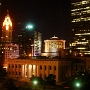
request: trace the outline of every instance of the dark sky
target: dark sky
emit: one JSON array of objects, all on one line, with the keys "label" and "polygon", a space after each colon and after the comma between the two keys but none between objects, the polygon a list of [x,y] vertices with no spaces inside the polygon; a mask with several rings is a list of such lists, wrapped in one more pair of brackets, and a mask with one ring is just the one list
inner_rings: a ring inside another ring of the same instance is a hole
[{"label": "dark sky", "polygon": [[34,24],[35,28],[36,29],[42,33],[43,40],[44,39],[48,39],[53,36],[55,35],[62,39],[68,40],[67,41],[67,42],[69,41],[71,33],[70,22],[70,0],[2,0],[2,6],[1,11],[2,17],[2,21],[4,20],[6,13],[7,8],[9,11],[10,17],[12,18],[13,26],[13,30],[16,31],[21,28],[23,27],[19,27],[18,23],[20,22],[24,23],[23,26],[24,28],[26,23],[30,23]]}]

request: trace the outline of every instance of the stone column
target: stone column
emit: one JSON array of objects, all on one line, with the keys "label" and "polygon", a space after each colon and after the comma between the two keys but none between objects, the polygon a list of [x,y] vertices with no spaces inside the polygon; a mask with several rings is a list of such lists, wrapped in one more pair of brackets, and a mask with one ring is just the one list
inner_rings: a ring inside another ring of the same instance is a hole
[{"label": "stone column", "polygon": [[38,65],[37,68],[37,75],[39,78],[40,74],[40,65]]},{"label": "stone column", "polygon": [[37,78],[38,76],[38,64],[37,66]]},{"label": "stone column", "polygon": [[23,64],[21,65],[22,69],[22,77],[24,77],[24,65]]},{"label": "stone column", "polygon": [[33,69],[33,67],[32,69],[33,65],[29,65],[29,77],[32,77]]},{"label": "stone column", "polygon": [[10,68],[8,63],[7,68],[7,74],[9,75]]},{"label": "stone column", "polygon": [[16,76],[16,65],[14,63],[14,71],[13,69],[14,73],[14,76]]},{"label": "stone column", "polygon": [[47,65],[46,68],[47,68],[47,72],[46,76],[50,75],[49,74],[50,69],[49,71],[49,65]]},{"label": "stone column", "polygon": [[31,69],[29,70],[31,70],[30,77],[32,77],[33,73],[33,65],[31,65]]},{"label": "stone column", "polygon": [[26,75],[26,65],[24,63],[24,78]]},{"label": "stone column", "polygon": [[37,76],[37,65],[35,65],[35,76]]},{"label": "stone column", "polygon": [[29,65],[27,63],[27,77],[29,77]]},{"label": "stone column", "polygon": [[19,71],[20,67],[19,69],[19,64],[17,64],[17,74],[19,77]]},{"label": "stone column", "polygon": [[24,77],[26,77],[26,64],[24,64]]},{"label": "stone column", "polygon": [[33,75],[36,76],[36,67],[37,66],[33,65]]}]

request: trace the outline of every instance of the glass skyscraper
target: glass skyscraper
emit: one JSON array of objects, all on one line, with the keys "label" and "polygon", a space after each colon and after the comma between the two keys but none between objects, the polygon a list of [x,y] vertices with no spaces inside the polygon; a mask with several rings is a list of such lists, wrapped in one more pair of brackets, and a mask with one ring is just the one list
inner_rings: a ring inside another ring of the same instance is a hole
[{"label": "glass skyscraper", "polygon": [[71,0],[71,17],[72,31],[72,40],[70,44],[71,49],[70,53],[71,51],[75,56],[79,55],[83,56],[84,55],[90,55],[90,0]]}]

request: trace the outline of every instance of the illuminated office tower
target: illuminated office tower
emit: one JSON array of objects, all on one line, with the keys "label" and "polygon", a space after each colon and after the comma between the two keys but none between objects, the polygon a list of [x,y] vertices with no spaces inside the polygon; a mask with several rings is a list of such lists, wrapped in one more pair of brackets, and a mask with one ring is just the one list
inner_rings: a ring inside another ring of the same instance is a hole
[{"label": "illuminated office tower", "polygon": [[72,30],[72,42],[70,44],[71,48],[71,52],[76,56],[79,55],[83,56],[84,55],[90,55],[90,0],[71,0],[71,16]]},{"label": "illuminated office tower", "polygon": [[19,49],[19,54],[21,57],[24,56],[40,56],[41,54],[41,47],[42,43],[41,45],[42,41],[41,42],[42,38],[42,34],[39,32],[35,31],[29,32],[26,30],[24,31],[22,31],[22,32],[18,34],[18,38],[17,41],[18,39]]},{"label": "illuminated office tower", "polygon": [[33,56],[41,56],[41,52],[42,40],[42,34],[39,32],[34,31],[34,43],[32,44],[34,44],[32,49],[33,51],[32,50]]},{"label": "illuminated office tower", "polygon": [[2,50],[4,62],[3,63],[3,67],[6,68],[7,66],[7,61],[10,59],[14,59],[19,57],[19,45],[18,44],[10,43],[4,43],[3,45],[3,49]]},{"label": "illuminated office tower", "polygon": [[9,15],[9,11],[7,9],[7,16],[5,16],[5,19],[3,23],[2,30],[2,35],[0,45],[0,65],[2,65],[4,69],[5,68],[7,67],[7,63],[9,59],[18,58],[19,56],[19,45],[15,43],[12,42],[12,23]]},{"label": "illuminated office tower", "polygon": [[7,16],[5,16],[5,19],[3,23],[2,30],[2,34],[1,41],[4,42],[11,42],[12,40],[12,23],[9,15],[9,11],[7,9]]}]

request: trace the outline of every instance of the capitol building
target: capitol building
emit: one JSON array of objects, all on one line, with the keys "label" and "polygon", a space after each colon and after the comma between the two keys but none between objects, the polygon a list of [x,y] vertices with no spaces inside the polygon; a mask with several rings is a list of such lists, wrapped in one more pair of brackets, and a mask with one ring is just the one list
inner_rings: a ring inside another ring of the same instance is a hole
[{"label": "capitol building", "polygon": [[45,40],[45,51],[43,54],[42,52],[42,56],[24,57],[25,58],[9,59],[8,61],[7,72],[9,77],[13,78],[18,77],[19,79],[28,80],[30,81],[30,78],[33,76],[42,77],[44,80],[44,77],[46,77],[50,74],[51,74],[55,75],[56,83],[60,83],[61,81],[65,80],[70,77],[74,75],[78,71],[84,71],[89,70],[89,59],[75,58],[71,58],[63,57],[63,58],[57,55],[60,55],[58,54],[57,54],[60,49],[60,53],[61,52],[65,49],[65,41],[59,40],[57,39],[59,38],[53,37],[53,38],[49,40]]}]

